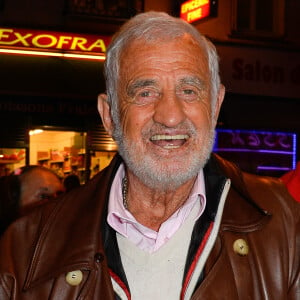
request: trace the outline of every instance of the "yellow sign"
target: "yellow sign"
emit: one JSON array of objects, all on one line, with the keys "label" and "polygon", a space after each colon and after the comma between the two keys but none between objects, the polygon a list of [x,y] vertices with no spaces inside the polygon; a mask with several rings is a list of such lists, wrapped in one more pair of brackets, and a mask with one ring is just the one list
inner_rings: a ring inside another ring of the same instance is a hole
[{"label": "yellow sign", "polygon": [[180,14],[180,18],[190,23],[191,23],[209,16],[210,14],[210,1],[208,0],[190,0],[181,4]]},{"label": "yellow sign", "polygon": [[110,37],[102,36],[89,35],[66,33],[44,31],[30,30],[19,29],[9,28],[0,28],[0,46],[19,48],[33,48],[58,50],[75,51],[85,52],[104,53],[106,52],[106,49],[110,41]]}]

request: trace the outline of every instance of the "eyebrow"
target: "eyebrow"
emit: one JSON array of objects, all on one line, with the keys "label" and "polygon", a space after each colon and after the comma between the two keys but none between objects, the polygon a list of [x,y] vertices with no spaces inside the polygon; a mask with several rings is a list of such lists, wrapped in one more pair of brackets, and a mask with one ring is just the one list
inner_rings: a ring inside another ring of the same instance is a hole
[{"label": "eyebrow", "polygon": [[49,187],[45,186],[40,186],[42,187],[39,187],[38,191],[43,192],[48,192],[49,191]]},{"label": "eyebrow", "polygon": [[[134,97],[136,90],[140,89],[141,88],[152,86],[156,86],[158,85],[157,80],[151,79],[139,79],[128,85],[127,91],[127,95],[130,97]],[[205,81],[195,76],[188,76],[181,78],[179,81],[179,85],[189,84],[192,85],[199,87],[201,89],[205,89],[206,85]]]},{"label": "eyebrow", "polygon": [[157,85],[157,81],[152,79],[142,79],[138,80],[129,85],[127,89],[127,95],[131,97],[133,97],[135,94],[136,90],[138,90],[138,89],[150,86],[154,86]]},{"label": "eyebrow", "polygon": [[181,85],[184,84],[191,84],[197,86],[201,88],[205,88],[206,86],[206,85],[205,81],[199,78],[200,77],[190,76],[186,76],[188,77],[181,78],[179,82]]}]

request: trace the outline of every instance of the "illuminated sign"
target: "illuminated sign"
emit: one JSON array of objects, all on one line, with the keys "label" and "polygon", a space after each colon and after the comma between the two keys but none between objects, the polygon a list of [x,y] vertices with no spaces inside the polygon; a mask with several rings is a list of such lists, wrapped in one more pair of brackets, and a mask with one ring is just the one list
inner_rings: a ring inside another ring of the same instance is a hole
[{"label": "illuminated sign", "polygon": [[214,152],[227,159],[234,162],[244,170],[253,173],[276,176],[295,168],[296,164],[296,134],[294,133],[263,131],[241,130],[217,129],[216,139],[214,147]]},{"label": "illuminated sign", "polygon": [[31,30],[8,28],[0,28],[0,48],[21,48],[29,50],[50,50],[54,51],[96,53],[105,53],[111,37],[82,34],[78,34],[58,32],[46,31]]},{"label": "illuminated sign", "polygon": [[211,10],[211,1],[207,0],[191,0],[184,2],[180,7],[180,18],[190,23],[197,21],[206,17],[210,16]]}]

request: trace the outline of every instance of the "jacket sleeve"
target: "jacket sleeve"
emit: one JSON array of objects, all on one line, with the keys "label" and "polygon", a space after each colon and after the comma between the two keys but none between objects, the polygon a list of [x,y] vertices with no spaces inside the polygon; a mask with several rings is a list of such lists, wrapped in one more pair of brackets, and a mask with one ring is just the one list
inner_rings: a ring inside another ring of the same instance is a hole
[{"label": "jacket sleeve", "polygon": [[300,205],[295,205],[295,211],[297,212],[298,220],[296,224],[296,232],[295,245],[293,253],[294,253],[294,258],[292,262],[292,267],[291,284],[288,295],[288,300],[299,300],[300,298],[300,219],[299,214],[300,216]]},{"label": "jacket sleeve", "polygon": [[[268,232],[273,236],[267,239],[277,238],[278,249],[281,245],[284,252],[279,252],[275,249],[275,255],[280,257],[280,264],[276,266],[276,264],[273,265],[273,277],[275,281],[282,276],[283,283],[278,282],[278,287],[282,284],[281,289],[284,293],[285,299],[290,300],[300,300],[300,203],[296,201],[291,196],[281,180],[274,178],[268,178],[260,177],[259,182],[262,183],[264,188],[259,188],[258,181],[249,179],[247,182],[251,182],[248,189],[252,196],[259,205],[271,213],[273,221],[271,231]],[[281,268],[285,271],[284,275],[279,273],[281,272]],[[250,175],[244,175],[248,177],[253,177]],[[274,249],[270,249],[271,254]]]},{"label": "jacket sleeve", "polygon": [[15,283],[14,285],[15,281],[11,277],[5,274],[0,274],[0,299],[5,300],[12,300],[16,298],[13,296],[14,292],[13,294]]},{"label": "jacket sleeve", "polygon": [[22,289],[25,281],[32,256],[36,238],[39,228],[40,221],[43,216],[39,213],[35,213],[31,216],[35,222],[28,222],[26,218],[21,218],[12,223],[0,238],[0,299],[3,300],[9,299],[10,300],[18,300],[18,295]]}]

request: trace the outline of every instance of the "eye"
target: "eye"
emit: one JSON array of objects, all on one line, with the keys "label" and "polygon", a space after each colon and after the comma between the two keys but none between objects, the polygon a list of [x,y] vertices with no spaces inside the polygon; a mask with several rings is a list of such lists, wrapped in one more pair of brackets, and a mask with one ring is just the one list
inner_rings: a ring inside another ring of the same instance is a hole
[{"label": "eye", "polygon": [[155,89],[151,88],[147,88],[145,89],[144,89],[137,91],[133,98],[133,102],[138,105],[143,105],[150,104],[158,100],[160,96],[160,93]]},{"label": "eye", "polygon": [[48,200],[54,197],[53,196],[53,195],[45,193],[40,193],[38,198],[40,199],[38,200]]},{"label": "eye", "polygon": [[188,95],[192,95],[197,93],[193,90],[191,89],[185,89],[187,90],[183,90],[183,94]]},{"label": "eye", "polygon": [[201,98],[201,91],[195,87],[183,87],[176,91],[177,98],[178,97],[182,100],[186,102],[192,102],[199,101]]},{"label": "eye", "polygon": [[141,92],[138,96],[141,97],[150,97],[151,95],[151,91],[145,91]]}]

